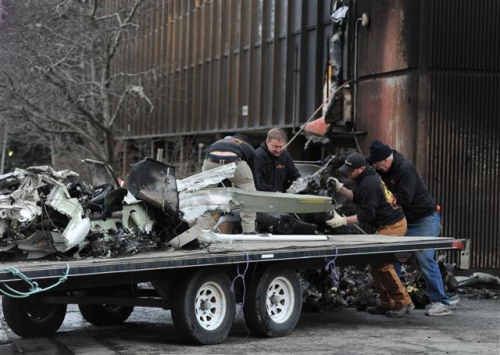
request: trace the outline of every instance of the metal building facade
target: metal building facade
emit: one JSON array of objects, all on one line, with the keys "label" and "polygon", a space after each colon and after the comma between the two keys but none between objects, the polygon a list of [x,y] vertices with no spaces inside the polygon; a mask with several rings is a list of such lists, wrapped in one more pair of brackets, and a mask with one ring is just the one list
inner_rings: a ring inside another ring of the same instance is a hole
[{"label": "metal building facade", "polygon": [[155,103],[155,110],[150,116],[138,117],[128,117],[122,121],[122,129],[127,137],[175,137],[181,135],[208,135],[224,132],[263,130],[276,126],[287,128],[297,127],[313,113],[320,99],[322,87],[316,84],[322,79],[326,64],[326,45],[323,31],[330,26],[330,15],[331,1],[245,0],[166,0],[154,1],[143,9],[138,37],[127,39],[123,52],[124,65],[132,65],[138,71],[156,68],[159,81],[155,90],[163,92]]},{"label": "metal building facade", "polygon": [[[500,133],[499,120],[500,52],[499,3],[495,0],[480,0],[472,3],[461,0],[357,0],[343,3],[350,5],[345,79],[357,79],[354,113],[355,129],[367,133],[358,137],[359,146],[365,155],[373,138],[385,141],[415,162],[434,197],[442,207],[444,236],[470,239],[470,268],[500,268],[500,243],[498,238],[500,214]],[[230,132],[243,131],[260,139],[268,128],[276,126],[296,131],[321,104],[331,25],[330,16],[334,0],[164,0],[151,2],[142,10],[139,36],[128,39],[122,54],[123,64],[141,72],[154,68],[158,79],[154,88],[158,95],[153,113],[121,118],[122,139],[171,140],[195,135],[197,141],[209,142],[218,135]],[[290,148],[295,159],[315,158],[303,150],[302,141]],[[370,22],[367,27],[361,26],[362,13],[369,15]]]},{"label": "metal building facade", "polygon": [[367,137],[360,139],[362,148],[367,149],[372,139],[383,139],[416,163],[430,191],[442,207],[443,236],[471,239],[470,250],[455,261],[472,268],[500,268],[500,161],[500,26],[497,19],[500,14],[500,2],[493,0],[481,0],[473,3],[459,0],[430,0],[414,1],[392,0],[377,1],[361,0],[357,2],[356,18],[364,12],[370,14],[371,26],[359,30],[358,95],[358,128],[368,131]]},{"label": "metal building facade", "polygon": [[429,134],[428,159],[431,176],[430,187],[449,211],[444,210],[446,231],[450,235],[460,235],[472,239],[471,252],[471,266],[477,268],[500,268],[500,99],[500,26],[498,19],[500,12],[500,2],[493,0],[476,1],[471,8],[470,3],[463,1],[434,1],[430,2],[430,15],[428,45],[426,82],[429,86],[427,115]]}]

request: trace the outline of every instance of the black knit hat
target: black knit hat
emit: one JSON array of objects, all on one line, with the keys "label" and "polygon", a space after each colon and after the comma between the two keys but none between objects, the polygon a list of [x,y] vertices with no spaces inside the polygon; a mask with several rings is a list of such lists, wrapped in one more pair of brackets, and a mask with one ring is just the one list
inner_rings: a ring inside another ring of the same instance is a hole
[{"label": "black knit hat", "polygon": [[368,158],[369,162],[373,164],[374,163],[384,160],[389,157],[392,153],[392,151],[391,147],[385,144],[378,140],[374,140],[376,141],[373,141],[370,147],[370,154]]},{"label": "black knit hat", "polygon": [[346,175],[348,175],[354,170],[367,165],[367,164],[366,160],[364,156],[358,153],[354,153],[350,155],[349,155],[346,160],[344,164],[339,169],[340,172]]},{"label": "black knit hat", "polygon": [[250,142],[247,136],[242,134],[238,134],[240,133],[234,135],[234,137],[238,139],[242,140],[248,143]]}]

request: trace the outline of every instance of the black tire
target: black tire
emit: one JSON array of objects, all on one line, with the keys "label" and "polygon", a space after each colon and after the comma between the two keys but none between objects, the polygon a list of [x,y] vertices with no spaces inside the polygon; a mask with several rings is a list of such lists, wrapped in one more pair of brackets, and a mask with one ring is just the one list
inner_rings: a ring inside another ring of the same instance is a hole
[{"label": "black tire", "polygon": [[78,306],[81,314],[84,319],[90,323],[97,326],[106,326],[117,325],[121,324],[126,321],[134,310],[134,306],[123,306],[105,305],[83,304],[79,304]]},{"label": "black tire", "polygon": [[232,326],[235,316],[235,299],[234,295],[231,291],[231,285],[228,276],[218,269],[211,268],[209,269],[200,269],[188,277],[184,277],[176,283],[172,297],[171,315],[176,329],[183,338],[188,342],[193,344],[202,345],[217,344],[223,342],[227,337]]},{"label": "black tire", "polygon": [[42,304],[38,302],[36,297],[20,298],[3,297],[2,302],[2,309],[6,322],[11,330],[19,336],[29,338],[51,336],[57,332],[64,320],[67,308],[67,304]]},{"label": "black tire", "polygon": [[268,337],[282,337],[291,333],[299,320],[302,307],[302,291],[300,281],[297,273],[284,265],[276,264],[268,267],[262,270],[255,275],[254,280],[248,291],[243,310],[246,323],[249,329],[257,335]]}]

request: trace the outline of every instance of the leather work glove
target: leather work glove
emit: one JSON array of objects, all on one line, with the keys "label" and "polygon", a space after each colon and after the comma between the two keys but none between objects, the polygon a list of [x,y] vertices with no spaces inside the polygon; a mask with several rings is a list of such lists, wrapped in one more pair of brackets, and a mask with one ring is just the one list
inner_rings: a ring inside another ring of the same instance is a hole
[{"label": "leather work glove", "polygon": [[328,225],[333,228],[337,228],[344,225],[347,225],[346,217],[344,217],[340,216],[334,209],[333,214],[333,218],[324,222]]},{"label": "leather work glove", "polygon": [[333,177],[329,177],[327,180],[327,186],[330,187],[334,187],[336,192],[339,192],[342,188],[344,185],[344,184],[340,182],[337,178]]}]

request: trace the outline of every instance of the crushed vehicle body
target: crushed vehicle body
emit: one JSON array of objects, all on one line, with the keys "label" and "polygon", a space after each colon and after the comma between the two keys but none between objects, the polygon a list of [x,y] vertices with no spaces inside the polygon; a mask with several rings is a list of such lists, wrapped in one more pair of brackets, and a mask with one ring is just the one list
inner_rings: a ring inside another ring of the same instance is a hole
[{"label": "crushed vehicle body", "polygon": [[144,203],[133,196],[127,189],[121,188],[110,166],[103,162],[88,159],[84,161],[92,170],[93,181],[91,185],[77,179],[78,173],[67,171],[57,172],[48,167],[35,167],[24,170],[18,169],[13,173],[0,177],[0,186],[3,202],[0,206],[2,233],[0,239],[0,259],[34,259],[54,255],[62,255],[78,258],[89,256],[112,256],[132,254],[141,250],[145,247],[151,248],[156,246],[153,230],[154,221],[150,216]]},{"label": "crushed vehicle body", "polygon": [[[215,221],[207,227],[202,228],[204,232],[225,234],[216,226],[228,221],[228,216],[236,216],[234,224],[239,224],[238,211],[244,209],[258,212],[258,224],[262,232],[268,234],[314,234],[318,225],[298,219],[298,214],[320,214],[327,216],[333,209],[330,197],[302,194],[286,194],[267,192],[249,193],[240,189],[212,187],[234,175],[235,164],[230,164],[180,180],[176,180],[174,167],[146,157],[141,161],[131,165],[131,171],[122,188],[112,169],[106,162],[89,159],[82,161],[89,167],[92,177],[91,183],[81,182],[77,173],[69,171],[55,171],[49,167],[34,167],[24,170],[20,169],[0,177],[0,254],[1,260],[35,259],[52,256],[61,256],[78,258],[93,257],[114,257],[130,255],[146,250],[171,246],[168,242],[181,236],[204,218],[222,217],[218,225]],[[199,230],[196,235],[190,234],[190,242],[200,236]],[[229,236],[212,238],[212,240],[228,240]]]}]

